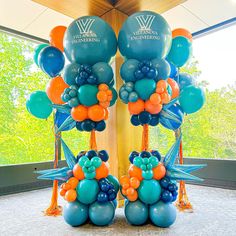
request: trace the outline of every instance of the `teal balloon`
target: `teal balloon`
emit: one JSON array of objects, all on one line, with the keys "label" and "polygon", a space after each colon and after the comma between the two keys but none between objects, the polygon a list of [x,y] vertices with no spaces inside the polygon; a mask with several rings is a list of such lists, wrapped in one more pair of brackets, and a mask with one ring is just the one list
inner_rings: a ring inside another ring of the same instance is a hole
[{"label": "teal balloon", "polygon": [[29,113],[30,113],[34,116],[41,119],[47,119],[50,115],[52,112],[52,103],[48,97],[45,91],[36,91],[32,93],[31,93],[29,97],[26,102],[26,107]]},{"label": "teal balloon", "polygon": [[178,67],[182,67],[187,62],[191,55],[192,51],[192,45],[190,41],[186,38],[182,36],[177,36],[179,37],[175,37],[172,41],[172,44],[171,49],[167,57],[167,60],[171,62],[176,66]]},{"label": "teal balloon", "polygon": [[39,54],[43,48],[50,46],[49,44],[41,44],[37,46],[34,51],[34,57],[33,55],[34,62],[35,62],[38,67],[39,65],[38,59],[39,55]]},{"label": "teal balloon", "polygon": [[135,82],[135,90],[138,94],[141,99],[146,100],[150,98],[148,97],[150,97],[152,93],[154,93],[156,88],[156,84],[154,80],[152,79],[142,79]]},{"label": "teal balloon", "polygon": [[192,85],[190,86],[184,87],[180,94],[179,102],[182,109],[185,113],[190,114],[196,112],[202,108],[205,102],[206,98],[205,99],[205,94],[202,88]]},{"label": "teal balloon", "polygon": [[92,70],[93,74],[97,79],[98,84],[104,83],[108,85],[108,87],[111,83],[113,79],[114,73],[113,75],[113,71],[110,65],[104,62],[99,62],[92,66]]},{"label": "teal balloon", "polygon": [[120,74],[122,79],[126,82],[135,82],[136,80],[135,76],[134,75],[134,74],[138,67],[139,61],[134,59],[128,59],[130,60],[126,60],[122,65],[120,69]]},{"label": "teal balloon", "polygon": [[112,87],[112,88],[109,89],[112,91],[112,100],[110,102],[110,106],[112,106],[116,103],[118,95],[116,90],[114,90],[116,89]]},{"label": "teal balloon", "polygon": [[157,70],[158,72],[157,79],[160,80],[167,80],[165,79],[169,78],[170,72],[171,71],[170,64],[164,59],[155,59],[151,61],[153,65]]},{"label": "teal balloon", "polygon": [[75,202],[68,202],[63,209],[63,216],[66,223],[74,227],[77,226],[79,226],[83,224],[87,221],[88,217],[88,206],[85,205],[77,201],[73,201]]},{"label": "teal balloon", "polygon": [[145,180],[149,180],[153,178],[153,171],[151,170],[143,170],[142,172],[142,176]]},{"label": "teal balloon", "polygon": [[79,64],[86,64],[93,65],[98,62],[110,62],[111,57],[115,55],[117,48],[117,42],[115,34],[112,28],[104,20],[99,17],[95,16],[84,16],[75,20],[70,24],[65,33],[63,42],[65,54],[69,61],[73,62],[77,62]]},{"label": "teal balloon", "polygon": [[148,11],[140,11],[128,17],[119,33],[118,39],[118,43],[119,49],[122,55],[128,59],[134,58],[141,61],[144,60],[151,60],[156,58],[160,59],[165,57],[168,53],[171,46],[172,36],[170,27],[165,19],[160,15],[154,12]]},{"label": "teal balloon", "polygon": [[140,201],[138,200],[137,200],[133,202],[128,202],[125,206],[125,216],[128,222],[133,225],[141,225],[145,224],[148,218],[148,206]]},{"label": "teal balloon", "polygon": [[107,202],[103,203],[96,202],[89,206],[89,217],[92,223],[98,226],[105,226],[111,224],[113,219],[114,219],[115,211],[114,206],[111,202]]},{"label": "teal balloon", "polygon": [[85,84],[87,85],[82,85],[78,90],[78,94],[79,102],[84,105],[86,106],[90,106],[94,105],[98,103],[97,96],[98,90],[97,86],[93,85]]},{"label": "teal balloon", "polygon": [[77,193],[77,198],[81,203],[86,204],[90,204],[96,201],[98,192],[99,192],[99,186],[96,180],[87,179],[83,179],[85,180],[80,181],[76,189]]},{"label": "teal balloon", "polygon": [[156,226],[165,228],[170,226],[175,222],[176,218],[176,207],[171,203],[165,203],[161,201],[150,206],[149,212],[149,216],[153,224],[157,225]]},{"label": "teal balloon", "polygon": [[180,91],[184,88],[191,85],[194,85],[195,83],[193,76],[187,73],[179,73],[179,75],[177,79],[176,79],[179,85]]},{"label": "teal balloon", "polygon": [[114,186],[116,192],[118,192],[120,187],[120,185],[118,179],[114,176],[112,175],[108,175],[107,178]]},{"label": "teal balloon", "polygon": [[76,80],[76,78],[79,74],[80,65],[76,63],[72,63],[70,64],[69,64],[65,67],[63,75],[63,78],[66,84],[67,83],[69,85],[76,85],[75,78]]},{"label": "teal balloon", "polygon": [[157,202],[160,198],[161,194],[161,187],[158,181],[153,179],[151,180],[143,180],[140,185],[138,189],[138,194],[139,198],[143,203],[148,204],[153,204]]}]

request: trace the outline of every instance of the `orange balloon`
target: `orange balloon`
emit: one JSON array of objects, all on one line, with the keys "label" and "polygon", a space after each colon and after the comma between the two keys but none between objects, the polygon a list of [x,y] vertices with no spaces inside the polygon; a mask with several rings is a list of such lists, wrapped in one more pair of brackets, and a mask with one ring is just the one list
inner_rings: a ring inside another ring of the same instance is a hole
[{"label": "orange balloon", "polygon": [[139,179],[135,177],[130,178],[130,179],[129,183],[130,181],[130,186],[135,189],[137,189],[139,187],[140,183]]},{"label": "orange balloon", "polygon": [[141,99],[139,99],[135,102],[130,102],[128,103],[128,107],[130,114],[132,114],[136,115],[143,111],[144,111],[144,101]]},{"label": "orange balloon", "polygon": [[157,83],[157,87],[160,88],[166,89],[168,85],[166,81],[164,80],[159,80]]},{"label": "orange balloon", "polygon": [[136,201],[138,198],[138,194],[136,190],[133,191],[135,192],[131,195],[127,195],[128,200],[131,201]]},{"label": "orange balloon", "polygon": [[67,191],[65,189],[61,189],[60,192],[60,196],[65,196],[65,195]]},{"label": "orange balloon", "polygon": [[98,105],[94,105],[88,108],[88,117],[92,120],[97,122],[102,120],[104,119],[106,115],[106,111],[105,110],[102,106]]},{"label": "orange balloon", "polygon": [[99,90],[101,91],[105,91],[109,89],[108,85],[104,84],[100,84],[98,87]]},{"label": "orange balloon", "polygon": [[67,190],[71,189],[72,188],[70,184],[69,183],[65,183],[62,185],[62,189]]},{"label": "orange balloon", "polygon": [[159,94],[157,93],[153,93],[150,97],[150,102],[154,105],[160,104],[161,102],[161,98]]},{"label": "orange balloon", "polygon": [[158,180],[162,179],[165,175],[166,174],[166,170],[165,166],[161,163],[159,163],[157,167],[156,165],[156,167],[152,169],[153,173],[153,178],[157,180]]},{"label": "orange balloon", "polygon": [[73,189],[71,189],[67,191],[65,195],[65,200],[69,201],[67,202],[72,202],[76,200],[77,196],[77,194],[75,190]]},{"label": "orange balloon", "polygon": [[171,96],[166,92],[161,94],[162,103],[165,104],[169,103],[171,99]]},{"label": "orange balloon", "polygon": [[121,185],[129,183],[129,179],[130,180],[128,176],[121,176],[120,179],[120,183]]},{"label": "orange balloon", "polygon": [[62,77],[58,76],[53,78],[48,82],[46,89],[46,92],[50,100],[55,104],[60,104],[60,105],[65,103],[66,102],[62,101],[61,96],[65,89],[69,87],[64,81]]},{"label": "orange balloon", "polygon": [[73,177],[71,177],[67,182],[70,184],[72,189],[75,189],[77,186],[79,182],[77,178]]},{"label": "orange balloon", "polygon": [[102,91],[104,90],[100,91],[97,93],[97,99],[101,102],[106,102],[108,97],[106,91]]},{"label": "orange balloon", "polygon": [[172,38],[174,38],[178,36],[182,36],[187,38],[191,41],[189,42],[192,42],[192,35],[188,30],[181,28],[177,28],[176,30],[175,28],[172,32]]},{"label": "orange balloon", "polygon": [[130,187],[130,184],[128,183],[124,183],[123,185],[122,183],[122,188],[126,190]]},{"label": "orange balloon", "polygon": [[107,101],[105,102],[100,102],[99,105],[103,107],[104,108],[105,108],[109,107],[110,103],[111,102]]},{"label": "orange balloon", "polygon": [[142,170],[139,168],[133,165],[130,165],[128,172],[130,177],[135,177],[139,180],[141,181],[143,179],[142,174]]},{"label": "orange balloon", "polygon": [[172,94],[171,99],[173,99],[179,96],[179,91],[180,93],[178,84],[174,79],[168,78],[167,81],[169,85],[170,85],[172,90]]},{"label": "orange balloon", "polygon": [[156,105],[152,104],[150,100],[146,100],[148,101],[145,101],[145,110],[152,114],[158,114],[162,109],[162,104],[158,104]]},{"label": "orange balloon", "polygon": [[73,169],[73,175],[79,180],[83,180],[85,178],[84,174],[82,170],[82,167],[77,164],[76,164]]},{"label": "orange balloon", "polygon": [[130,187],[126,190],[126,194],[129,195],[133,195],[135,190],[133,189],[135,188]]},{"label": "orange balloon", "polygon": [[122,194],[126,196],[127,194],[126,193],[126,189],[121,188],[123,189],[121,190]]},{"label": "orange balloon", "polygon": [[94,177],[98,180],[102,178],[106,178],[108,176],[109,172],[109,170],[107,166],[103,161],[101,165],[101,166],[96,169],[96,177]]},{"label": "orange balloon", "polygon": [[59,49],[63,52],[64,51],[63,42],[65,32],[67,28],[68,27],[62,26],[58,26],[54,27],[50,32],[49,37],[50,46],[51,45]]},{"label": "orange balloon", "polygon": [[86,107],[82,105],[78,105],[77,107],[73,107],[71,110],[71,115],[74,120],[78,121],[82,121],[88,118],[88,111],[87,107]]}]

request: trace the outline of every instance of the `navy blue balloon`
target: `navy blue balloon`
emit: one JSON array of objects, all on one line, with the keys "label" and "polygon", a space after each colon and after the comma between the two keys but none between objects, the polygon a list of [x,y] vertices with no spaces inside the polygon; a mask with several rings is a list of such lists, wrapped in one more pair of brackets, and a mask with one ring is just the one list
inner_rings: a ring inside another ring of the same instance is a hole
[{"label": "navy blue balloon", "polygon": [[138,200],[137,200],[133,202],[128,202],[125,206],[125,215],[128,222],[133,225],[142,225],[147,222],[148,216],[148,206],[140,201]]},{"label": "navy blue balloon", "polygon": [[153,156],[157,157],[160,162],[161,158],[161,155],[158,150],[151,150],[151,152],[152,156]]},{"label": "navy blue balloon", "polygon": [[151,118],[151,114],[149,112],[145,111],[141,112],[138,116],[139,120],[142,125],[147,124],[150,122]]},{"label": "navy blue balloon", "polygon": [[102,183],[100,184],[99,182],[99,186],[102,192],[108,192],[109,188],[109,183]]},{"label": "navy blue balloon", "polygon": [[157,76],[157,80],[167,80],[165,79],[169,78],[170,72],[171,69],[169,64],[166,60],[162,59],[161,60],[159,59],[156,59],[152,60],[152,62],[153,66],[157,69],[158,73]]},{"label": "navy blue balloon", "polygon": [[72,226],[77,226],[81,225],[86,222],[86,221],[88,218],[88,206],[81,203],[77,201],[73,201],[75,202],[68,202],[63,209],[63,215],[65,222]]},{"label": "navy blue balloon", "polygon": [[[64,113],[57,111],[55,115],[55,117],[54,121],[55,125],[59,128],[70,115],[71,114]],[[73,129],[75,126],[75,122],[72,123],[67,127],[62,130],[63,131],[67,131]]]},{"label": "navy blue balloon", "polygon": [[137,115],[132,115],[130,120],[132,124],[132,125],[137,126],[141,124],[139,120],[139,116]]},{"label": "navy blue balloon", "polygon": [[153,114],[152,113],[151,118],[149,122],[149,125],[153,126],[157,126],[159,123],[159,114]]},{"label": "navy blue balloon", "polygon": [[141,151],[143,152],[140,152],[139,156],[143,158],[149,158],[151,156],[150,152],[146,151]]},{"label": "navy blue balloon", "polygon": [[99,122],[97,122],[95,127],[96,131],[102,132],[101,131],[105,130],[106,126],[106,124],[104,120],[103,120]]},{"label": "navy blue balloon", "polygon": [[173,183],[169,183],[168,188],[169,191],[173,192],[178,190],[178,189],[177,185]]},{"label": "navy blue balloon", "polygon": [[40,68],[47,74],[51,77],[54,77],[60,74],[61,70],[64,68],[65,60],[63,53],[58,49],[56,47],[50,46],[42,49],[39,55],[38,60]]},{"label": "navy blue balloon", "polygon": [[136,151],[134,151],[130,153],[129,158],[130,163],[134,164],[133,163],[133,161],[135,157],[139,156],[139,153]]},{"label": "navy blue balloon", "polygon": [[170,191],[166,190],[162,192],[161,196],[161,200],[166,203],[168,202],[172,202],[173,199],[172,194]]},{"label": "navy blue balloon", "polygon": [[160,184],[162,188],[167,189],[170,182],[171,181],[167,178],[165,177],[160,180]]},{"label": "navy blue balloon", "polygon": [[170,66],[170,73],[169,77],[171,78],[175,78],[178,74],[178,68],[172,63],[168,61],[168,62]]},{"label": "navy blue balloon", "polygon": [[139,61],[134,59],[130,59],[126,61],[122,64],[122,65],[120,69],[120,74],[122,79],[126,82],[135,82],[136,78],[134,74],[138,67]]},{"label": "navy blue balloon", "polygon": [[167,111],[168,113],[172,114],[172,117],[174,118],[170,118],[170,117],[166,115],[166,113],[161,112],[160,115],[160,123],[166,128],[171,130],[175,130],[179,128],[182,124],[183,120],[183,116],[184,116],[182,109],[178,104],[174,104],[168,108]]},{"label": "navy blue balloon", "polygon": [[117,42],[115,34],[111,27],[104,20],[99,17],[95,16],[85,16],[77,19],[72,22],[67,29],[64,36],[64,50],[67,57],[69,61],[74,62],[81,64],[88,64],[92,65],[98,62],[110,62],[111,57],[115,55],[117,48]]},{"label": "navy blue balloon", "polygon": [[76,78],[79,74],[80,65],[76,63],[72,63],[70,64],[69,64],[65,67],[63,75],[63,78],[66,84],[67,83],[69,85],[76,85]]},{"label": "navy blue balloon", "polygon": [[188,86],[193,85],[194,85],[195,82],[194,79],[190,74],[186,73],[179,73],[179,76],[178,81],[180,90],[181,90]]},{"label": "navy blue balloon", "polygon": [[95,128],[95,124],[94,121],[88,119],[82,122],[81,123],[81,128],[85,131],[89,132],[93,130]]},{"label": "navy blue balloon", "polygon": [[160,15],[154,12],[148,11],[140,11],[128,17],[119,33],[118,40],[118,44],[121,54],[125,57],[129,59],[133,58],[141,61],[144,60],[150,60],[156,58],[160,59],[165,57],[170,49],[172,37],[170,28],[168,24],[164,18]]},{"label": "navy blue balloon", "polygon": [[95,156],[97,156],[97,152],[94,150],[89,150],[86,154],[86,156],[90,159],[91,159]]},{"label": "navy blue balloon", "polygon": [[108,162],[109,156],[106,150],[102,150],[98,152],[98,156],[102,159],[102,161],[106,162],[107,160]]},{"label": "navy blue balloon", "polygon": [[103,203],[108,201],[108,195],[104,192],[100,191],[102,192],[99,192],[97,197],[97,201]]}]

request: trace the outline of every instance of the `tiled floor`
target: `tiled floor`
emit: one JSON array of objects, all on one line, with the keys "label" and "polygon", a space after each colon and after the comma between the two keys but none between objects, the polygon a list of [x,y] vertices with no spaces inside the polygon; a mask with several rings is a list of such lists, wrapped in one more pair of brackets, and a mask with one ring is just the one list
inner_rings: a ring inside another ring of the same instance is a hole
[{"label": "tiled floor", "polygon": [[[135,227],[127,224],[123,213],[123,209],[117,209],[114,223],[108,227],[96,227],[90,224],[77,228],[71,227],[64,222],[63,217],[47,217],[43,216],[42,211],[48,205],[51,193],[50,189],[40,190],[0,197],[0,236],[21,235],[31,235],[35,236],[52,235],[97,235],[105,235],[109,236],[120,235],[146,235],[159,235],[190,236],[194,235],[199,236],[211,235],[218,236],[236,236],[236,190],[227,190],[200,186],[188,185],[187,189],[190,200],[194,207],[194,213],[178,213],[177,219],[174,225],[167,229],[161,229],[150,224],[141,227]],[[62,206],[65,202],[60,197],[60,203]]]}]

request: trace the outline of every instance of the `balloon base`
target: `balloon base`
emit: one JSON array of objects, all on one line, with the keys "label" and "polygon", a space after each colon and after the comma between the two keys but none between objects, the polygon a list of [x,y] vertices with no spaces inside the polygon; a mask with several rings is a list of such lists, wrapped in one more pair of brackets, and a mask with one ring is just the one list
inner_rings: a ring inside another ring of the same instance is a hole
[{"label": "balloon base", "polygon": [[57,216],[61,216],[62,214],[62,208],[63,207],[59,206],[52,207],[51,206],[49,207],[43,212],[45,216],[52,216],[56,217]]},{"label": "balloon base", "polygon": [[193,208],[190,202],[180,201],[182,202],[178,202],[175,204],[178,210],[181,211],[187,212],[189,213],[193,213]]}]

